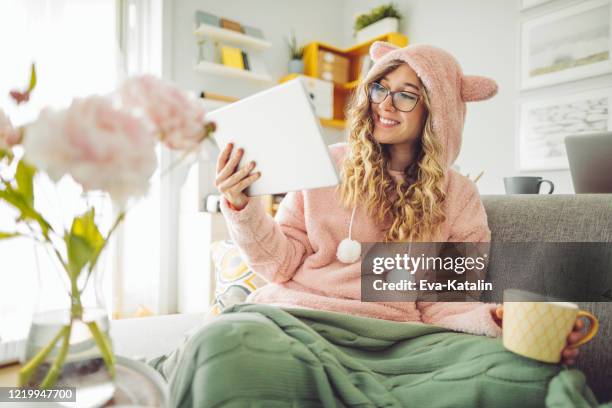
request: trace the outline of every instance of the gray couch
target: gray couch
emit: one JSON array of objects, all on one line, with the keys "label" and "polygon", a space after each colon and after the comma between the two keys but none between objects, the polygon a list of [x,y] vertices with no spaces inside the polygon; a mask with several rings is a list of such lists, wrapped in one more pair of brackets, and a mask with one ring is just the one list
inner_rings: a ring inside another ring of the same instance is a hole
[{"label": "gray couch", "polygon": [[[489,225],[492,233],[492,242],[531,242],[534,253],[542,246],[541,242],[596,242],[603,243],[594,246],[598,253],[596,258],[589,258],[593,265],[584,265],[585,273],[590,272],[589,280],[596,279],[597,285],[608,285],[601,288],[601,293],[608,294],[612,280],[612,208],[612,194],[585,194],[578,195],[483,195],[482,199],[487,213]],[[600,319],[599,332],[595,339],[581,348],[582,352],[578,360],[577,367],[585,372],[591,387],[601,402],[612,400],[612,296],[608,299],[604,296],[596,300],[609,300],[605,302],[578,302],[581,308],[592,312]],[[488,274],[488,278],[493,284],[493,292],[490,296],[494,299],[500,299],[502,289],[512,287],[528,288],[558,284],[568,286],[565,282],[569,272],[563,267],[559,267],[566,259],[571,265],[576,254],[559,253],[555,255],[561,263],[544,265],[530,268],[509,269],[509,265],[517,262],[513,259],[503,259],[512,255],[508,253],[494,254],[495,248],[493,244]]]},{"label": "gray couch", "polygon": [[[538,242],[595,242],[608,243],[607,247],[612,251],[612,194],[604,195],[518,195],[482,196],[492,234],[492,242],[531,242],[534,252],[538,252]],[[137,319],[121,328],[120,321],[111,326],[115,348],[118,354],[148,358],[161,355],[179,345],[181,339],[204,322],[204,314],[154,317]],[[579,303],[582,308],[595,314],[600,319],[600,329],[596,338],[581,348],[582,353],[576,366],[586,373],[590,385],[600,402],[612,401],[612,298],[609,302],[587,302]],[[508,254],[502,253],[493,258],[489,266],[488,279],[493,283],[494,293],[489,295],[492,299],[483,298],[484,302],[501,299],[502,288],[517,287],[534,287],[548,280],[557,281],[560,273],[568,272],[544,265],[517,271],[508,270],[508,265],[512,265],[514,260],[503,258]],[[610,284],[612,277],[612,257],[608,257],[608,265],[597,268]],[[143,349],[142,339],[134,333],[155,332],[156,336],[149,336],[147,346]],[[133,330],[136,323],[142,327]],[[589,270],[596,266],[590,265]],[[492,251],[496,248],[493,244]]]}]

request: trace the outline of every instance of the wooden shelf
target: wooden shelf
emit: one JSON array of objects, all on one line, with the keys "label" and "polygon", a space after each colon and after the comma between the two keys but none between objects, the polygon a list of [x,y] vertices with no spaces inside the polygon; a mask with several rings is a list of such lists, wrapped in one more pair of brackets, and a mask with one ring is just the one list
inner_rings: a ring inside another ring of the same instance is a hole
[{"label": "wooden shelf", "polygon": [[254,37],[241,33],[223,28],[205,24],[201,24],[195,31],[195,35],[200,38],[204,38],[207,37],[236,44],[248,48],[255,50],[264,50],[271,47],[271,43],[262,39]]},{"label": "wooden shelf", "polygon": [[316,78],[320,77],[319,66],[319,50],[335,53],[348,59],[349,63],[349,76],[350,82],[344,83],[334,83],[333,106],[333,120],[325,121],[324,125],[337,128],[344,128],[345,124],[344,115],[344,111],[353,91],[360,83],[363,78],[360,78],[362,57],[368,54],[371,45],[376,41],[385,41],[400,47],[405,47],[408,43],[408,38],[404,35],[400,33],[388,33],[358,44],[342,49],[326,43],[318,42],[311,42],[304,47],[304,75]]},{"label": "wooden shelf", "polygon": [[[338,89],[345,90],[351,90],[355,88],[356,88],[360,81],[361,80],[357,80],[342,84],[334,83],[334,87]],[[303,74],[291,73],[286,75],[279,80],[279,84],[296,78],[300,76],[303,76],[308,77],[308,75]]]},{"label": "wooden shelf", "polygon": [[320,118],[320,123],[321,121],[322,126],[327,127],[338,129],[344,129],[346,124],[344,120],[336,119],[328,119]]},{"label": "wooden shelf", "polygon": [[301,75],[318,78],[318,51],[322,50],[334,52],[348,58],[350,62],[349,78],[354,79],[346,83],[334,83],[334,110],[334,119],[320,119],[322,126],[339,129],[344,129],[346,125],[344,118],[344,109],[352,91],[358,86],[361,81],[358,77],[360,70],[361,57],[369,52],[370,45],[376,41],[385,41],[404,48],[408,43],[408,38],[404,35],[400,33],[388,33],[359,44],[343,49],[321,42],[312,42],[305,47],[304,59],[305,65],[305,74],[289,74],[280,79],[281,83],[295,78]]},{"label": "wooden shelf", "polygon": [[258,74],[251,71],[225,66],[221,64],[205,61],[201,61],[194,67],[195,71],[204,74],[210,74],[232,78],[248,80],[255,82],[269,83],[272,82],[272,78],[268,75]]},{"label": "wooden shelf", "polygon": [[361,80],[359,79],[343,84],[339,84],[338,87],[344,90],[350,90],[348,91],[355,89],[359,84]]},{"label": "wooden shelf", "polygon": [[291,80],[296,78],[300,76],[305,76],[302,74],[294,73],[290,73],[280,78],[279,83],[283,83]]},{"label": "wooden shelf", "polygon": [[404,47],[408,45],[408,37],[400,33],[391,32],[393,33],[384,34],[364,42],[352,46],[348,48],[343,50],[342,52],[351,56],[357,56],[362,55],[368,53],[371,45],[376,41],[382,41],[391,43],[396,45],[400,47]]},{"label": "wooden shelf", "polygon": [[347,90],[354,89],[359,82],[360,64],[361,57],[367,54],[371,45],[376,41],[385,41],[404,48],[408,43],[408,38],[404,35],[400,33],[388,33],[344,49],[343,49],[321,42],[314,42],[307,44],[304,48],[304,74],[310,76],[319,77],[318,66],[318,54],[319,50],[329,51],[343,56],[349,59],[350,63],[349,74],[351,81],[345,84],[336,84],[336,87]]},{"label": "wooden shelf", "polygon": [[[331,128],[340,129],[344,129],[345,125],[345,121],[340,119],[335,119],[319,118],[320,122],[322,126]],[[302,74],[293,73],[289,73],[291,74],[286,75],[279,80],[279,83],[283,83],[294,79],[300,76],[306,76]]]}]

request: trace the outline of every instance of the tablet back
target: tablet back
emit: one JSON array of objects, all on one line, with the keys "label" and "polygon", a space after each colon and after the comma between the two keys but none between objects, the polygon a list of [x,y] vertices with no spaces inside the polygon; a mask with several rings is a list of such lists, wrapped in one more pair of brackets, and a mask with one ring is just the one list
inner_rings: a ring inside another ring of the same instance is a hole
[{"label": "tablet back", "polygon": [[245,153],[239,166],[247,165],[253,159],[257,164],[256,169],[263,175],[248,189],[247,194],[251,196],[282,193],[337,185],[339,181],[338,175],[323,137],[319,121],[315,114],[309,97],[299,77],[211,112],[207,115],[207,119],[215,122],[217,126],[214,137],[221,151],[232,141],[235,148],[242,147]]}]

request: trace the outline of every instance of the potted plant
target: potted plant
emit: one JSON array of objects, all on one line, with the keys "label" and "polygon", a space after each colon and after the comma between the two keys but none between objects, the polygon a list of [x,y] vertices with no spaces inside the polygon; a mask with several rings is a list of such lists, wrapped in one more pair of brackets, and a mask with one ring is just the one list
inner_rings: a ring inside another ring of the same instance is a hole
[{"label": "potted plant", "polygon": [[[205,113],[199,101],[171,84],[151,76],[128,78],[113,94],[75,98],[69,106],[61,110],[43,109],[36,120],[18,127],[13,126],[9,117],[0,109],[0,200],[10,207],[14,215],[14,225],[10,231],[0,231],[0,241],[18,237],[30,238],[34,241],[43,262],[38,262],[38,275],[39,303],[34,312],[26,346],[25,360],[18,377],[21,386],[46,388],[57,387],[77,387],[77,406],[99,406],[111,397],[114,391],[115,358],[108,332],[108,315],[100,295],[100,267],[114,232],[124,219],[130,203],[146,194],[157,165],[156,147],[160,142],[172,149],[185,152],[182,158],[200,147],[201,143],[214,129],[214,124],[205,121]],[[24,92],[12,91],[11,96],[18,105],[27,102],[36,85],[36,72],[33,65],[30,84]],[[58,194],[58,209],[49,205],[50,192],[62,183],[68,183],[75,195]],[[113,211],[104,219],[100,217],[101,201],[112,202]],[[53,297],[53,304],[40,302]]]},{"label": "potted plant", "polygon": [[289,50],[290,60],[288,64],[288,72],[302,74],[304,71],[304,66],[302,58],[303,56],[304,48],[298,45],[294,30],[292,30],[291,36],[289,40],[286,40]]},{"label": "potted plant", "polygon": [[379,6],[374,8],[367,13],[363,14],[357,16],[355,21],[354,28],[357,43],[365,42],[371,39],[390,32],[397,32],[399,28],[399,22],[402,17],[402,15],[395,4],[391,3]]}]

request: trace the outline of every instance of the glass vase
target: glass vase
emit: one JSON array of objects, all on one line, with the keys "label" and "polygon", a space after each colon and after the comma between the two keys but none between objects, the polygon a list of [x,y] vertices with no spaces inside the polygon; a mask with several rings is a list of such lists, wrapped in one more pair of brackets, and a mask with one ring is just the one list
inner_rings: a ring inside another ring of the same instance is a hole
[{"label": "glass vase", "polygon": [[38,293],[37,302],[26,343],[25,352],[20,373],[20,382],[22,386],[41,388],[53,388],[76,387],[76,407],[100,407],[113,396],[115,388],[113,381],[114,373],[114,360],[109,334],[109,315],[105,305],[104,288],[104,276],[108,258],[107,253],[112,247],[108,241],[93,268],[83,268],[76,279],[71,279],[58,253],[48,244],[38,244],[35,251],[38,274],[37,286]]}]

